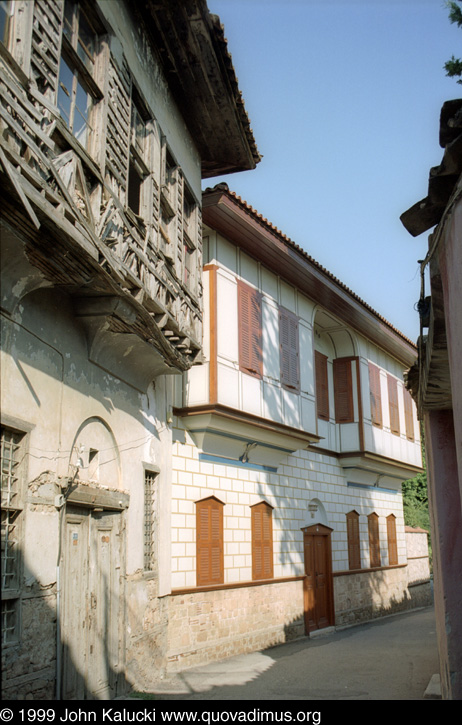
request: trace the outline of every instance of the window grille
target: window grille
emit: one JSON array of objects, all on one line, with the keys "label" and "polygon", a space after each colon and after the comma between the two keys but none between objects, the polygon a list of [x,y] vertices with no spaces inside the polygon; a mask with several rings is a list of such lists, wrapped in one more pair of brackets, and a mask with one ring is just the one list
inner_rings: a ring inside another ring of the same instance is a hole
[{"label": "window grille", "polygon": [[7,644],[17,640],[18,632],[19,561],[18,554],[19,549],[20,499],[20,481],[21,445],[24,434],[2,427],[0,435],[1,501],[2,505],[1,520],[1,574],[2,596],[2,644]]},{"label": "window grille", "polygon": [[2,616],[1,620],[2,634],[2,645],[5,645],[17,641],[17,627],[18,623],[17,608],[17,600],[12,599],[10,600],[2,601]]},{"label": "window grille", "polygon": [[144,492],[144,571],[153,571],[155,558],[154,541],[155,511],[155,501],[156,489],[155,485],[157,474],[149,471],[145,471]]}]

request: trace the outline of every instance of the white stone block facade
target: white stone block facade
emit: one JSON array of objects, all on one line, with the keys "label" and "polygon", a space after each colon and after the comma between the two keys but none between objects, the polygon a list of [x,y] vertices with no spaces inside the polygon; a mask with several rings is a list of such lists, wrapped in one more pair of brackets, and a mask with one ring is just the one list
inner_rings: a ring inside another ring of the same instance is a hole
[{"label": "white stone block facade", "polygon": [[[313,499],[319,502],[325,513],[324,523],[332,529],[332,566],[333,573],[348,570],[346,520],[346,514],[354,508],[360,516],[361,559],[363,568],[369,568],[369,553],[367,516],[374,511],[379,517],[382,566],[388,566],[386,517],[393,513],[396,517],[398,564],[405,565],[407,561],[401,491],[370,490],[348,485],[344,472],[336,458],[312,451],[301,450],[287,457],[276,473],[243,466],[233,460],[227,464],[203,459],[186,430],[179,426],[174,433],[174,448],[172,473],[172,589],[196,587],[195,546],[195,502],[214,495],[224,503],[224,556],[225,584],[251,582],[251,530],[250,507],[265,499],[273,509],[274,578],[301,576],[304,572],[302,527],[313,524],[307,504]],[[320,520],[319,508],[315,520]]]}]

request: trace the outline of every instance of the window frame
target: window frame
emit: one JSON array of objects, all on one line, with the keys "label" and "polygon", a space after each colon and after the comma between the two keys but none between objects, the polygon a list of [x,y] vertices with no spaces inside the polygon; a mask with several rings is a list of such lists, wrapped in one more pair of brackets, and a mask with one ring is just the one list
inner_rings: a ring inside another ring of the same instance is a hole
[{"label": "window frame", "polygon": [[263,353],[262,342],[263,338],[262,321],[262,293],[242,280],[238,280],[237,286],[238,304],[238,320],[239,336],[238,343],[239,367],[240,371],[261,380],[263,376]]},{"label": "window frame", "polygon": [[390,429],[393,435],[400,435],[399,407],[398,390],[398,381],[391,374],[387,373],[387,383],[388,399],[390,422]]},{"label": "window frame", "polygon": [[403,388],[404,409],[405,421],[406,438],[410,441],[415,441],[414,416],[413,400],[411,395],[409,391],[405,388]]},{"label": "window frame", "polygon": [[274,575],[273,524],[272,526],[272,517],[273,507],[264,500],[251,506],[251,534],[252,556],[252,580],[255,581],[273,579]]},{"label": "window frame", "polygon": [[0,7],[0,13],[4,18],[3,33],[1,38],[0,36],[0,41],[8,51],[10,46],[10,38],[14,8],[12,0],[2,0],[2,3]]},{"label": "window frame", "polygon": [[330,421],[329,395],[328,372],[328,356],[315,349],[315,372],[316,394],[316,402],[317,418],[326,421]]},{"label": "window frame", "polygon": [[377,568],[381,567],[380,533],[379,524],[379,517],[377,513],[373,512],[368,515],[368,530],[369,544],[370,564],[370,568]]},{"label": "window frame", "polygon": [[381,390],[381,384],[380,379],[381,377],[380,368],[376,365],[370,362],[368,363],[369,375],[370,407],[372,425],[381,428],[383,424]]},{"label": "window frame", "polygon": [[389,565],[392,566],[398,565],[398,550],[397,543],[396,520],[396,516],[392,513],[386,517],[387,529],[388,560]]},{"label": "window frame", "polygon": [[[134,85],[132,85],[130,104],[130,130],[126,187],[126,198],[125,205],[131,214],[144,223],[148,222],[145,188],[145,183],[150,174],[149,168],[146,161],[149,155],[149,123],[153,120]],[[142,140],[138,139],[138,127],[142,123]],[[136,209],[131,203],[131,199],[135,193],[137,200]]]},{"label": "window frame", "polygon": [[[215,497],[211,496],[196,502],[196,583],[197,587],[219,585],[224,583],[224,544],[223,531],[224,503]],[[214,526],[217,530],[214,537]]]},{"label": "window frame", "polygon": [[[144,466],[143,475],[143,570],[145,574],[152,574],[156,569],[156,551],[155,528],[157,524],[157,512],[156,508],[157,500],[157,491],[159,471]],[[149,501],[147,495],[149,493]]]},{"label": "window frame", "polygon": [[347,536],[347,540],[348,560],[349,570],[361,570],[361,559],[360,536],[359,523],[360,515],[355,509],[346,514]]},{"label": "window frame", "polygon": [[353,382],[352,367],[352,357],[345,357],[343,358],[334,358],[333,363],[334,397],[336,423],[354,423],[354,418]]},{"label": "window frame", "polygon": [[[23,528],[23,491],[25,471],[25,461],[27,453],[28,431],[18,427],[2,421],[0,431],[0,454],[2,506],[2,539],[1,544],[2,552],[1,563],[2,645],[6,647],[19,644],[21,636],[21,584],[22,564],[21,551]],[[5,457],[5,433],[17,437],[18,441],[14,443],[19,453],[19,460]],[[17,471],[16,478],[16,488],[12,499],[10,495],[11,489],[12,467],[5,468],[5,460],[14,462]],[[14,555],[10,557],[4,555],[4,551],[8,549],[11,528],[14,532],[13,542]],[[14,622],[13,627],[7,626],[6,618],[13,618]],[[8,481],[6,501],[4,494],[5,477]],[[13,574],[9,573],[9,560],[12,561]],[[13,636],[8,640],[7,633],[13,630]],[[13,584],[9,585],[7,580],[11,575]]]},{"label": "window frame", "polygon": [[[66,0],[65,4],[60,61],[58,73],[58,84],[56,104],[59,110],[60,116],[66,127],[75,139],[88,153],[92,153],[95,128],[94,116],[98,102],[104,97],[102,92],[94,77],[97,58],[99,51],[99,40],[100,34],[79,0]],[[81,15],[92,32],[94,45],[92,57],[84,43],[80,42]],[[75,126],[76,110],[84,120],[85,132],[84,140],[76,131]],[[84,115],[77,104],[77,96],[79,86],[86,95],[87,108]],[[71,87],[67,88],[63,78],[63,62],[67,66],[72,78]],[[60,102],[60,92],[69,98],[69,115],[64,108],[64,104]],[[66,7],[71,7],[72,23],[68,23],[66,19]],[[79,54],[79,46],[84,49],[84,60]],[[88,66],[87,60],[93,65]],[[68,27],[70,32],[65,32]]]},{"label": "window frame", "polygon": [[296,314],[286,308],[279,306],[279,337],[280,359],[280,378],[283,389],[298,394],[300,391],[300,372],[299,319]]},{"label": "window frame", "polygon": [[183,283],[192,294],[196,294],[197,288],[198,270],[197,261],[198,204],[197,200],[184,179],[183,180],[183,199],[182,222],[183,235],[182,250],[182,279]]}]

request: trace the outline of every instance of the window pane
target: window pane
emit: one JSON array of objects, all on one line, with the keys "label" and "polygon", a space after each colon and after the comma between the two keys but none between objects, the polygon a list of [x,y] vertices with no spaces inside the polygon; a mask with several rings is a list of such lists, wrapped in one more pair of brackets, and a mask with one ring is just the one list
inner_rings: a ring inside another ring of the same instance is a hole
[{"label": "window pane", "polygon": [[73,25],[74,9],[74,3],[68,0],[65,2],[64,17],[64,24],[63,28],[64,34],[72,44]]},{"label": "window pane", "polygon": [[11,3],[5,0],[1,0],[0,5],[0,41],[6,45],[8,40],[9,20],[11,9]]},{"label": "window pane", "polygon": [[61,56],[60,65],[58,98],[58,106],[61,116],[66,123],[70,128],[71,122],[71,102],[72,96],[73,74],[69,67]]},{"label": "window pane", "polygon": [[2,603],[2,644],[5,645],[17,641],[17,600],[7,600]]},{"label": "window pane", "polygon": [[95,51],[94,42],[94,33],[84,14],[80,11],[79,20],[79,25],[77,51],[79,56],[84,63],[87,69],[91,71]]},{"label": "window pane", "polygon": [[76,138],[85,146],[88,142],[89,138],[90,128],[88,121],[91,107],[91,96],[86,91],[81,84],[77,81],[76,99],[73,126],[73,132]]}]

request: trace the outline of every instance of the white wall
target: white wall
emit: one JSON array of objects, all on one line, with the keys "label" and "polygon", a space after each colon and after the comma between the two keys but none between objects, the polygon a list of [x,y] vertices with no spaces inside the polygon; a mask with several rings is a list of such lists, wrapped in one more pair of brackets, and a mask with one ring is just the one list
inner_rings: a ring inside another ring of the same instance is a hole
[{"label": "white wall", "polygon": [[[407,440],[404,421],[403,378],[404,367],[399,362],[337,321],[296,289],[278,277],[215,231],[207,230],[207,241],[204,247],[204,263],[218,266],[216,273],[217,295],[217,374],[219,403],[319,435],[322,448],[337,452],[360,451],[362,433],[366,450],[416,466],[421,465],[419,427],[414,406],[414,442]],[[263,379],[259,380],[239,370],[238,331],[238,283],[239,278],[262,293]],[[298,316],[300,352],[300,393],[296,394],[283,389],[280,382],[278,306],[284,306]],[[338,425],[335,421],[333,374],[333,360],[337,357],[358,357],[360,362],[352,361],[354,423]],[[316,419],[314,367],[314,348],[328,356],[330,421]],[[188,373],[184,405],[190,406],[208,402],[209,363]],[[368,360],[381,367],[383,426],[380,430],[371,424]],[[400,416],[400,436],[392,434],[390,428],[386,375],[387,371],[397,378]],[[209,323],[207,311],[211,303],[208,293],[212,271],[204,271],[205,308],[205,355],[209,354]],[[359,372],[360,390],[358,390],[357,371]],[[362,431],[360,425],[362,413]]]}]

